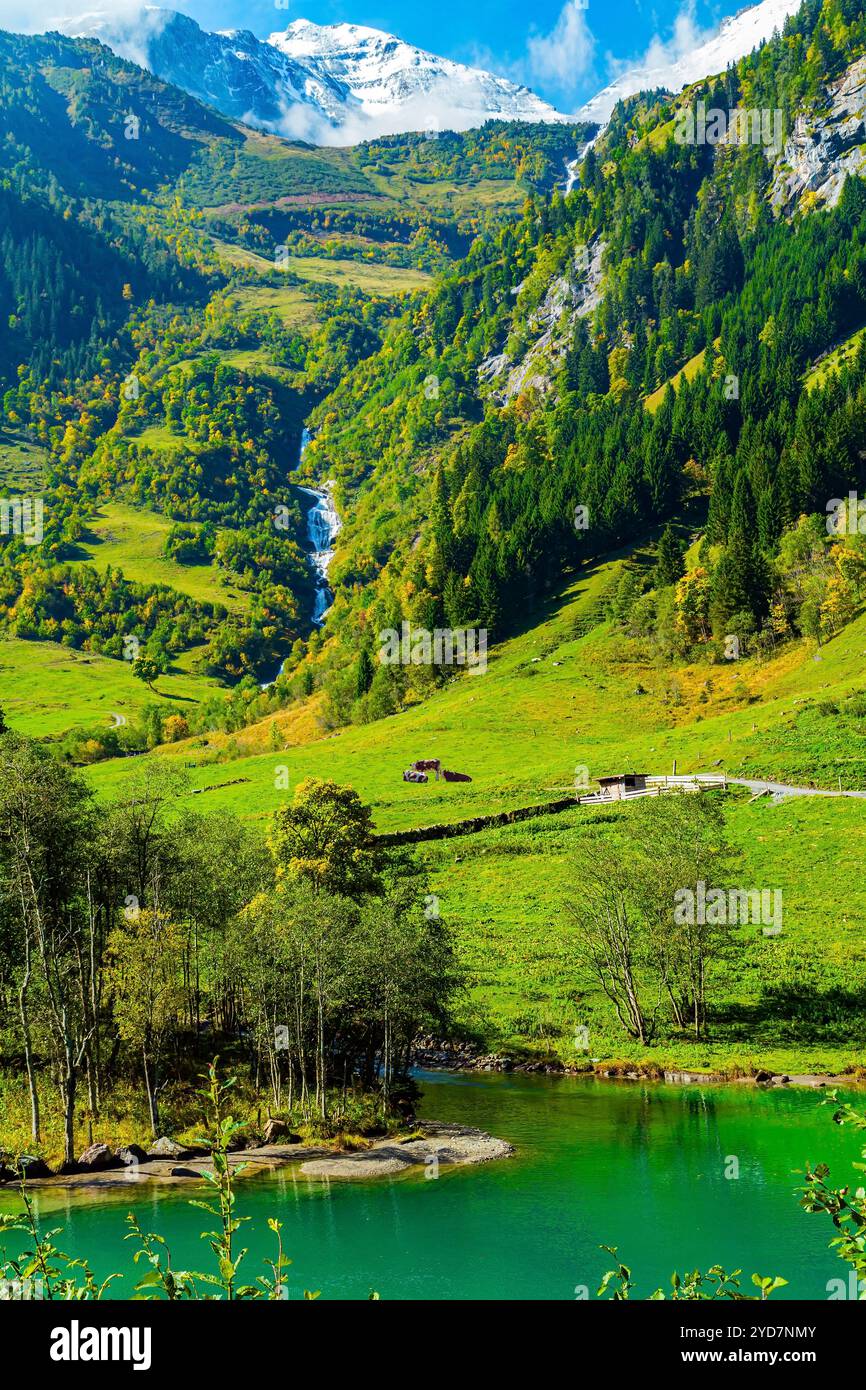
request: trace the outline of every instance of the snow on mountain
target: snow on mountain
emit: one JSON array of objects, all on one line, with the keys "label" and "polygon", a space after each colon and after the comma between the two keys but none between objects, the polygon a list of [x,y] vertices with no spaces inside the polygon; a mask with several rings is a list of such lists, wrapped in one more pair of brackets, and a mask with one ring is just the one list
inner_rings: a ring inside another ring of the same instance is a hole
[{"label": "snow on mountain", "polygon": [[[285,32],[272,34],[267,42],[293,60],[341,84],[374,122],[390,124],[398,113],[403,121],[407,112],[415,112],[422,127],[444,125],[465,128],[495,117],[541,121],[563,119],[553,108],[528,89],[491,73],[438,57],[380,31],[351,24],[320,26],[303,19],[291,23]],[[402,124],[391,129],[406,129]]]},{"label": "snow on mountain", "polygon": [[263,41],[243,29],[210,34],[185,15],[148,5],[118,14],[99,11],[64,21],[60,27],[68,35],[97,38],[117,53],[212,106],[229,117],[282,135],[334,146],[409,130],[474,128],[490,118],[554,121],[567,119],[529,89],[482,70],[437,57],[382,31],[346,24],[320,26],[301,19]]},{"label": "snow on mountain", "polygon": [[714,35],[692,47],[686,34],[669,44],[654,43],[642,61],[624,71],[576,113],[575,119],[604,123],[608,121],[617,102],[641,91],[663,89],[675,94],[684,87],[705,77],[722,72],[732,63],[745,56],[780,30],[786,19],[801,7],[802,0],[763,0],[757,4],[742,10],[722,23]]}]

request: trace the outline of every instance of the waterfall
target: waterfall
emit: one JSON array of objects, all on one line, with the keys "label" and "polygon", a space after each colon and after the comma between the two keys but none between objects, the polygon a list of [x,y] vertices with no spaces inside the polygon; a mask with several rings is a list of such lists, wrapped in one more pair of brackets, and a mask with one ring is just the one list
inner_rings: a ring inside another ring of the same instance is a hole
[{"label": "waterfall", "polygon": [[[332,484],[328,482],[318,489],[297,485],[298,491],[314,500],[306,515],[307,538],[310,546],[310,562],[315,578],[315,590],[311,621],[316,626],[321,626],[332,604],[333,595],[328,584],[328,571],[334,555],[333,541],[341,528],[341,522],[335,507],[332,494]],[[303,429],[297,464],[299,468],[311,439],[310,431]],[[281,674],[283,663],[281,662],[274,680]],[[263,684],[263,690],[275,682],[271,681]]]},{"label": "waterfall", "polygon": [[566,177],[564,192],[567,196],[579,183],[579,170],[589,151],[594,146],[597,135],[586,143],[579,156],[571,160],[565,159]]},{"label": "waterfall", "polygon": [[327,581],[328,571],[334,555],[333,541],[340,529],[341,523],[335,508],[329,485],[323,490],[301,487],[300,491],[315,499],[306,517],[307,534],[311,547],[310,561],[316,577],[316,587],[312,617],[313,624],[321,625],[331,605],[333,597]]}]

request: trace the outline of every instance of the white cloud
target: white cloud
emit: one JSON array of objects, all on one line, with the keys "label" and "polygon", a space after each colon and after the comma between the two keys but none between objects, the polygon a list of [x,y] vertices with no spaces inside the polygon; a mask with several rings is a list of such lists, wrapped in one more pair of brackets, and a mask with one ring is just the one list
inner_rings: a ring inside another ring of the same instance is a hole
[{"label": "white cloud", "polygon": [[762,0],[725,20],[715,29],[701,30],[695,21],[693,0],[687,0],[676,17],[670,37],[663,40],[657,33],[642,56],[623,61],[606,54],[610,84],[583,106],[577,114],[583,119],[606,122],[618,100],[643,90],[665,89],[676,93],[684,86],[712,74],[725,72],[726,67],[750,52],[782,27],[785,19],[799,8],[800,0]]},{"label": "white cloud", "polygon": [[64,10],[62,0],[34,0],[25,6],[14,0],[0,0],[2,4],[2,27],[14,31],[31,34],[38,34],[56,30],[69,36],[101,39],[107,30],[111,33],[111,46],[119,56],[144,68],[148,67],[147,41],[164,27],[171,10],[136,0],[97,0],[92,9],[82,9],[82,0],[71,0]]},{"label": "white cloud", "polygon": [[674,20],[673,31],[669,39],[663,40],[658,34],[654,35],[645,53],[636,59],[626,60],[617,59],[611,54],[606,55],[607,66],[611,78],[615,78],[627,71],[631,73],[642,73],[652,80],[652,85],[659,85],[659,74],[678,75],[677,64],[713,37],[717,29],[702,30],[694,19],[694,0],[688,0]]},{"label": "white cloud", "polygon": [[[53,30],[62,30],[71,19],[84,20],[99,11],[98,0],[89,13],[80,0],[65,4],[63,0],[9,0],[2,0],[0,11],[0,27],[13,32],[30,33],[41,33]],[[111,14],[112,18],[139,13],[144,8],[142,0],[104,0],[103,11]]]},{"label": "white cloud", "polygon": [[567,0],[553,30],[548,34],[531,34],[528,40],[526,65],[530,81],[555,84],[566,95],[576,90],[580,81],[591,69],[595,51],[596,41],[587,21],[587,0]]}]

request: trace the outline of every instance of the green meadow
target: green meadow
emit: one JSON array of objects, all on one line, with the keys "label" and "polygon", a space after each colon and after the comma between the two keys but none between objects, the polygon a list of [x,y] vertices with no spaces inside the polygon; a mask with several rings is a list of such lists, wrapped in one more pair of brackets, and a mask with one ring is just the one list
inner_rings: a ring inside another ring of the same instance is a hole
[{"label": "green meadow", "polygon": [[9,495],[17,493],[25,495],[42,490],[48,456],[48,450],[18,434],[0,428],[0,490]]},{"label": "green meadow", "polygon": [[473,979],[463,1021],[487,1045],[514,1054],[539,1051],[575,1065],[583,1060],[575,1048],[575,1027],[587,1025],[591,1056],[609,1063],[625,1057],[652,1071],[676,1066],[745,1073],[758,1066],[789,1073],[829,1073],[864,1064],[862,1040],[866,1009],[866,947],[861,926],[866,914],[866,883],[859,870],[866,848],[866,807],[851,801],[794,800],[750,803],[743,792],[729,792],[724,803],[728,833],[738,852],[738,882],[782,890],[783,930],[779,936],[765,937],[761,924],[734,927],[728,951],[711,975],[711,1042],[669,1036],[642,1050],[627,1042],[596,982],[588,978],[575,958],[568,906],[581,892],[570,859],[576,842],[586,836],[607,836],[631,808],[587,808],[461,839],[419,845],[417,854],[426,867],[444,919],[457,925],[461,955]]},{"label": "green meadow", "polygon": [[[198,601],[222,605],[230,611],[242,611],[247,605],[247,595],[226,582],[215,565],[183,565],[163,555],[165,540],[173,522],[164,515],[118,502],[101,505],[87,537],[81,545],[82,557],[74,563],[91,564],[103,571],[108,567],[121,570],[127,579],[143,584],[166,585]],[[152,448],[160,445],[153,439]],[[152,429],[147,434],[156,435]]]},{"label": "green meadow", "polygon": [[866,335],[866,328],[860,328],[816,362],[805,378],[805,384],[808,390],[825,385],[831,376],[838,373],[845,365],[850,365]]},{"label": "green meadow", "polygon": [[[389,719],[323,734],[321,740],[236,760],[249,782],[213,793],[207,800],[251,817],[267,817],[285,797],[278,769],[288,767],[290,787],[310,774],[352,784],[373,807],[378,828],[387,831],[459,819],[566,796],[578,780],[629,770],[663,773],[723,769],[732,775],[762,777],[828,788],[866,788],[866,748],[857,696],[865,691],[866,618],[858,619],[818,652],[801,642],[783,648],[775,659],[674,668],[651,660],[603,619],[602,604],[622,562],[614,560],[586,574],[549,607],[539,624],[490,652],[486,674],[461,673],[429,699]],[[472,775],[472,784],[404,785],[401,771],[417,758],[439,758],[445,766]],[[200,764],[191,770],[192,786],[203,787],[226,779],[212,764],[214,749],[186,745],[183,756]],[[92,772],[98,786],[116,785],[122,771],[108,764]]]},{"label": "green meadow", "polygon": [[287,327],[301,329],[308,327],[316,321],[317,307],[314,299],[300,287],[292,285],[282,286],[254,285],[233,286],[231,294],[241,313],[256,312],[276,315]]},{"label": "green meadow", "polygon": [[317,284],[352,285],[368,294],[384,296],[398,295],[431,286],[434,280],[428,273],[417,269],[396,267],[371,261],[325,257],[289,256],[284,268],[307,282]]},{"label": "green meadow", "polygon": [[152,692],[131,674],[130,664],[56,644],[9,639],[0,642],[0,703],[9,726],[23,734],[36,738],[56,737],[75,727],[110,727],[119,715],[128,721],[138,717],[149,703],[168,703],[180,710],[189,709],[219,689],[217,683],[193,673],[191,667],[199,652],[185,652],[168,673],[159,677]]},{"label": "green meadow", "polygon": [[[369,260],[323,256],[290,255],[281,268],[311,284],[353,285],[366,293],[387,296],[399,294],[430,286],[433,278],[424,271],[378,263],[375,258],[377,243],[369,242],[372,252]],[[274,272],[274,263],[258,253],[219,239],[214,239],[214,245],[219,259],[230,269],[241,268],[269,276]],[[288,297],[279,287],[275,291],[277,298],[274,306],[283,318],[287,310],[311,301],[305,300],[302,289],[291,287]],[[240,298],[249,300],[249,290],[238,290]]]},{"label": "green meadow", "polygon": [[[863,730],[857,695],[865,689],[866,619],[859,619],[818,653],[801,643],[783,648],[775,659],[676,669],[649,661],[603,618],[603,601],[623,562],[615,558],[576,581],[531,629],[490,652],[487,673],[460,675],[423,704],[369,726],[347,728],[280,751],[233,758],[201,737],[149,756],[184,760],[191,806],[212,812],[225,809],[262,824],[307,775],[353,785],[373,808],[377,829],[387,831],[456,820],[568,796],[577,781],[629,769],[657,773],[716,770],[826,787],[866,787]],[[784,932],[769,940],[758,926],[738,927],[718,974],[711,1044],[670,1036],[636,1055],[594,982],[581,976],[570,949],[567,902],[580,889],[569,868],[576,837],[602,833],[630,808],[588,808],[416,847],[473,978],[463,1022],[486,1046],[576,1061],[574,1026],[589,1025],[592,1056],[657,1070],[676,1065],[737,1072],[759,1065],[792,1072],[831,1071],[862,1063],[861,1023],[866,1021],[866,949],[859,924],[866,915],[866,888],[858,871],[866,846],[866,802],[835,798],[752,801],[744,790],[730,789],[724,803],[729,836],[739,852],[738,883],[784,891]],[[472,784],[404,784],[401,771],[416,758],[434,758],[473,777]],[[100,796],[118,792],[126,775],[122,765],[104,762],[87,773]],[[765,994],[772,986],[785,1006]]]},{"label": "green meadow", "polygon": [[[282,749],[263,734],[254,755],[237,755],[244,738],[201,735],[135,760],[137,769],[170,757],[187,778],[186,804],[203,812],[229,811],[262,825],[308,775],[356,787],[382,832],[463,819],[569,796],[575,786],[621,770],[660,773],[716,770],[832,789],[866,787],[866,616],[818,651],[805,643],[790,644],[768,659],[676,668],[654,659],[606,620],[605,603],[625,561],[615,556],[580,576],[519,635],[489,652],[487,672],[460,673],[430,697],[388,720],[331,731]],[[862,997],[866,997],[862,932],[866,893],[856,871],[866,845],[866,803],[846,799],[758,800],[732,788],[724,800],[730,837],[740,852],[739,882],[784,890],[785,932],[769,941],[758,927],[737,928],[733,950],[720,967],[711,1044],[668,1036],[637,1058],[648,1069],[675,1065],[747,1071],[752,1063],[790,1071],[830,1071],[855,1064]],[[574,1060],[574,1027],[589,1025],[593,1057],[636,1060],[594,983],[580,976],[569,947],[568,898],[579,890],[568,868],[576,837],[597,833],[629,808],[584,809],[417,847],[474,981],[465,1004],[464,1025],[488,1046]],[[140,710],[151,697],[124,664],[36,643],[10,642],[1,647],[0,698],[12,727],[42,735]],[[210,572],[171,574],[160,556],[165,519],[112,503],[103,512],[92,561],[117,565],[132,578],[162,582],[225,601]],[[401,771],[417,758],[434,758],[474,779],[469,784],[405,784]],[[179,668],[156,683],[161,699],[193,702],[218,687]],[[116,759],[90,767],[86,773],[99,797],[122,792],[130,764]],[[799,997],[778,1010],[763,994],[769,987],[806,989],[817,1015]]]}]

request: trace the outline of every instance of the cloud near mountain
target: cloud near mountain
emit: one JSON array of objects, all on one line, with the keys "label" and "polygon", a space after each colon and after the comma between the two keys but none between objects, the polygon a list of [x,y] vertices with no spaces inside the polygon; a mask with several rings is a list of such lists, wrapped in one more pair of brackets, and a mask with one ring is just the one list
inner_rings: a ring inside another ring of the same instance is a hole
[{"label": "cloud near mountain", "polygon": [[614,72],[613,80],[576,113],[578,118],[603,123],[608,120],[617,102],[640,91],[663,89],[676,93],[684,86],[726,69],[728,65],[745,56],[781,29],[786,19],[801,7],[802,0],[763,0],[758,4],[740,11],[712,31],[701,31],[695,22],[693,4],[686,4],[677,17],[671,38],[667,40],[655,37],[642,57],[628,62],[620,62],[609,57],[608,61]]},{"label": "cloud near mountain", "polygon": [[233,118],[276,133],[321,144],[340,145],[413,129],[468,129],[493,118],[556,122],[565,118],[526,86],[489,72],[435,56],[382,31],[349,24],[322,26],[300,19],[263,41],[244,29],[210,34],[185,15],[149,6],[130,6],[118,12],[99,11],[58,22],[67,35],[97,38],[118,53]]}]

